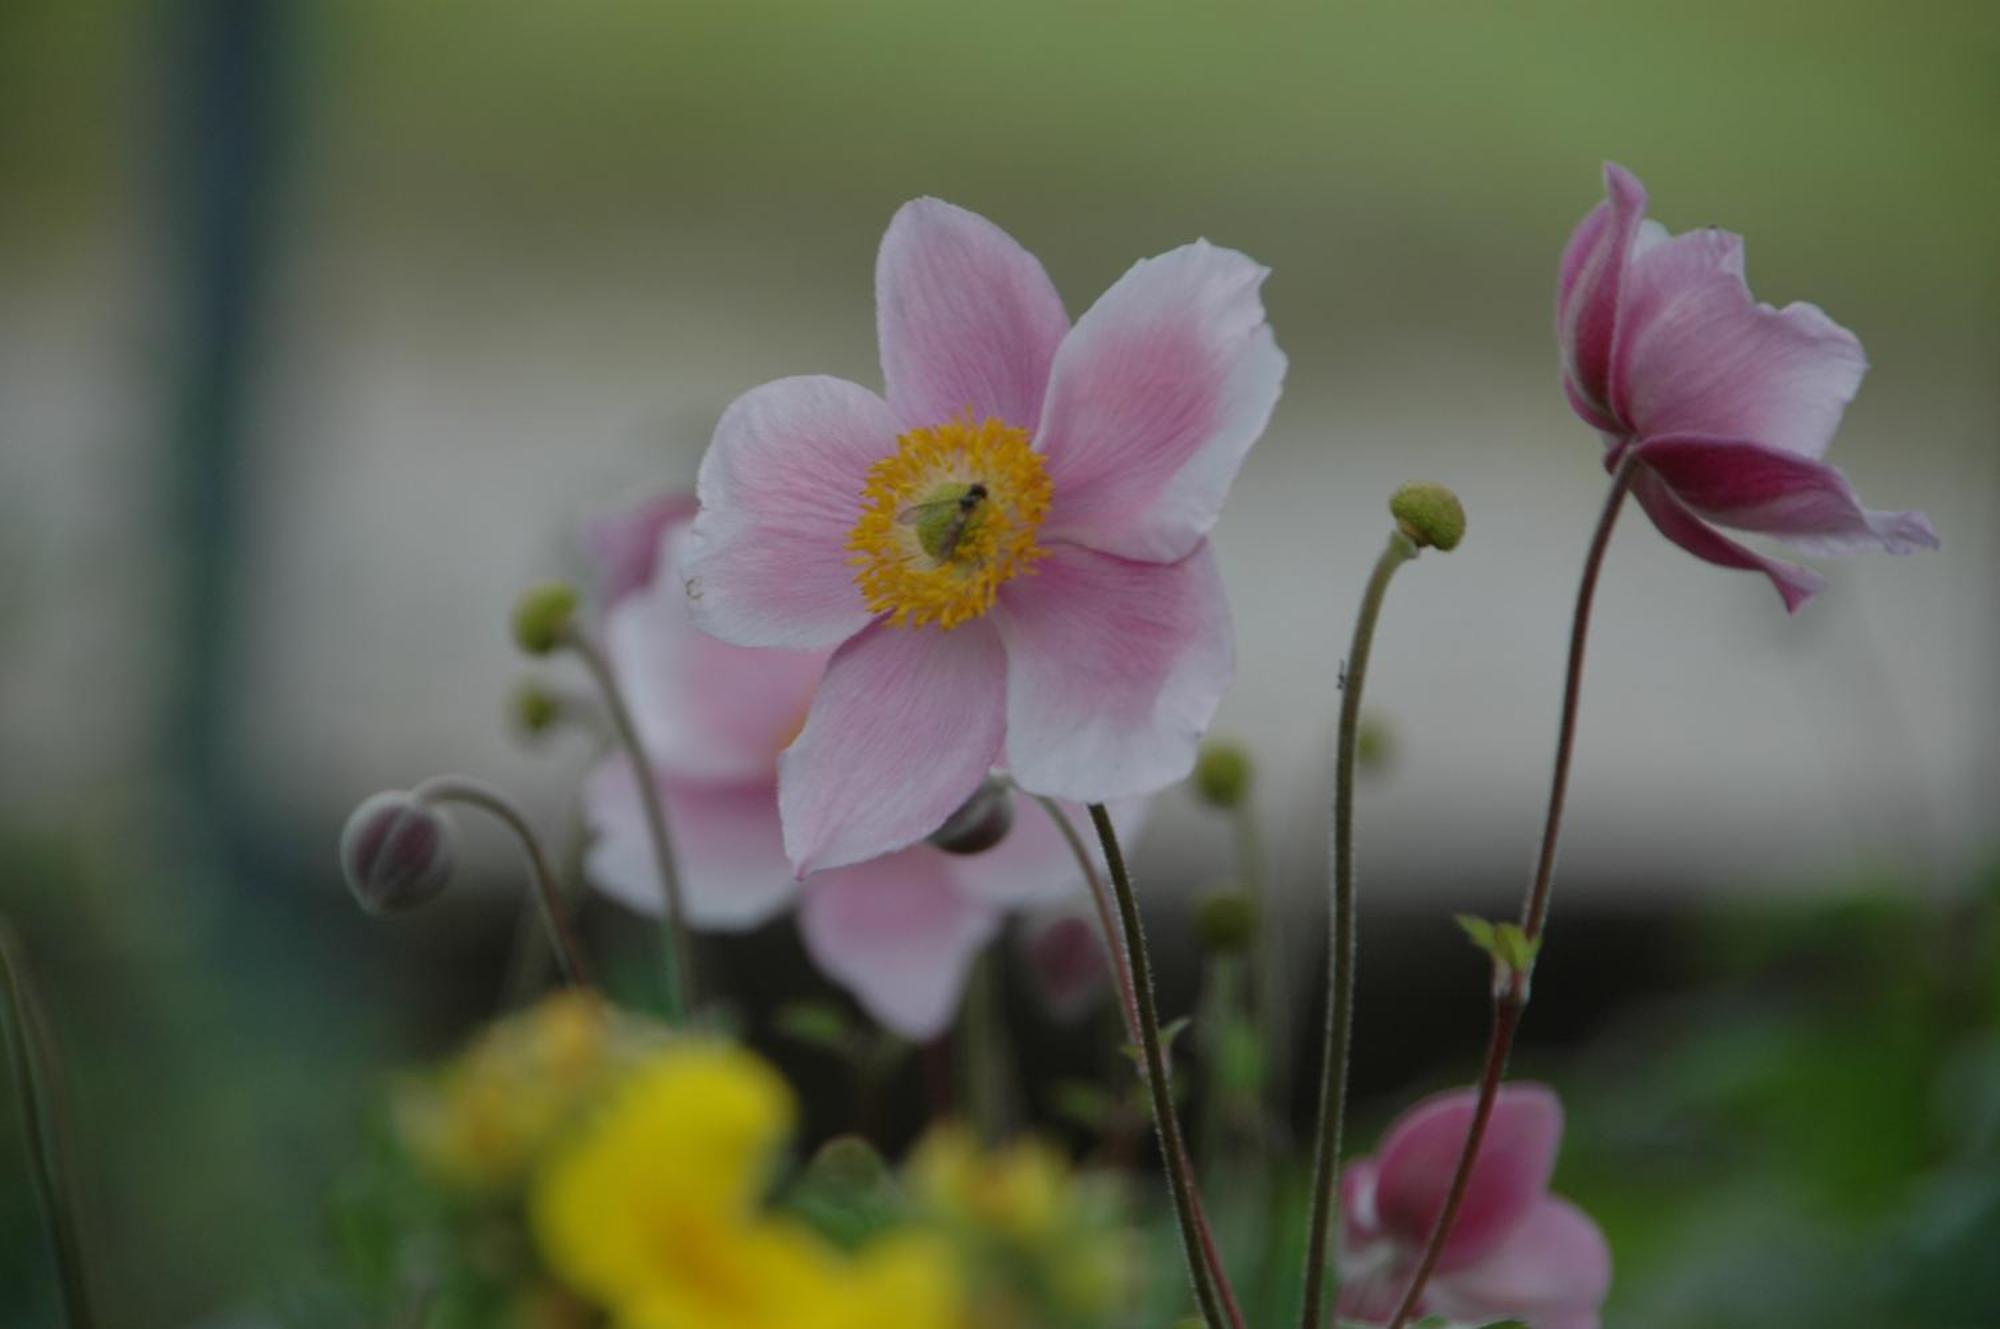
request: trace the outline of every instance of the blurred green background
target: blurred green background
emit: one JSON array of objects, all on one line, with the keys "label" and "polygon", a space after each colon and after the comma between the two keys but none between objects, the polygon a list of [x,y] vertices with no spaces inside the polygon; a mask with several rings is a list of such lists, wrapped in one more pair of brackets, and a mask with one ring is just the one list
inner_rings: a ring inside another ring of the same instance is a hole
[{"label": "blurred green background", "polygon": [[[1217,3],[551,3],[10,0],[0,10],[0,895],[36,957],[71,1071],[108,1325],[230,1324],[326,1267],[325,1194],[355,1150],[382,1071],[453,1044],[492,1006],[513,925],[512,860],[482,840],[461,892],[427,916],[383,928],[356,917],[332,873],[333,832],[356,797],[448,768],[504,780],[556,825],[586,751],[523,749],[501,719],[516,666],[500,628],[516,587],[571,565],[575,521],[622,498],[688,482],[715,415],[738,391],[786,372],[873,379],[872,247],[903,198],[934,193],[988,214],[1044,258],[1075,315],[1133,260],[1204,234],[1271,264],[1270,314],[1292,362],[1287,396],[1218,533],[1245,660],[1222,726],[1252,744],[1301,974],[1315,965],[1332,676],[1390,487],[1415,475],[1453,483],[1473,517],[1466,555],[1427,561],[1397,592],[1370,686],[1396,755],[1363,799],[1367,949],[1359,1084],[1373,1117],[1473,1069],[1482,981],[1445,919],[1452,909],[1502,910],[1518,884],[1542,791],[1567,601],[1601,481],[1590,438],[1562,405],[1548,325],[1556,254],[1612,157],[1642,174],[1666,223],[1743,231],[1761,298],[1814,300],[1862,335],[1875,368],[1833,451],[1875,506],[1928,508],[1947,542],[1941,555],[1837,565],[1824,601],[1786,621],[1766,587],[1694,563],[1630,521],[1608,571],[1560,905],[1526,1059],[1573,1099],[1563,1185],[1602,1216],[1621,1260],[1610,1325],[1992,1325],[2000,1300],[1980,1251],[2000,1239],[1990,882],[2000,750],[1993,499],[2000,493],[2000,266],[1994,258],[2000,7],[1978,3],[1389,4]],[[1139,857],[1184,1009],[1194,980],[1175,904],[1228,869],[1227,833],[1201,816],[1160,816]],[[53,1290],[9,1105],[0,1114],[0,1323],[54,1324]],[[760,992],[809,987],[784,924],[724,951]]]}]

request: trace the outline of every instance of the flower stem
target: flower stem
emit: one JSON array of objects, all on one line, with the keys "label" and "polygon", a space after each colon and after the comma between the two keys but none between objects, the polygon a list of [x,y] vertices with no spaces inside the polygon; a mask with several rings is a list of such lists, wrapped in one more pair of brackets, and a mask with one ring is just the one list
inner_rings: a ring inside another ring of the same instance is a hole
[{"label": "flower stem", "polygon": [[412,796],[425,804],[455,803],[481,810],[507,826],[521,846],[546,925],[567,982],[575,986],[589,987],[594,984],[584,951],[540,841],[523,814],[504,793],[486,783],[459,776],[438,776],[425,781],[412,791]]},{"label": "flower stem", "polygon": [[53,1241],[66,1321],[71,1329],[90,1329],[94,1323],[70,1164],[70,1154],[52,1044],[24,952],[10,924],[0,918],[0,977],[4,982],[10,1013],[12,1057],[32,1170]]},{"label": "flower stem", "polygon": [[1122,931],[1118,923],[1110,893],[1089,854],[1087,847],[1063,807],[1053,799],[1037,794],[1036,799],[1046,811],[1069,847],[1087,883],[1112,966],[1127,1038],[1132,1046],[1137,1047],[1140,1041],[1140,1021],[1136,996]]},{"label": "flower stem", "polygon": [[[1573,616],[1551,793],[1534,873],[1521,912],[1521,928],[1531,946],[1541,938],[1547,920],[1574,745],[1589,624],[1599,575],[1612,532],[1631,482],[1634,459],[1629,450],[1617,465],[1585,560]],[[1521,968],[1496,979],[1491,1030],[1475,1112],[1444,1205],[1434,1223],[1422,1257],[1389,1328],[1400,1329],[1414,1314],[1462,1207],[1529,995],[1529,972]]]},{"label": "flower stem", "polygon": [[1088,807],[1108,866],[1129,958],[1147,1083],[1170,1190],[1177,1211],[1189,1272],[1208,1329],[1243,1329],[1244,1322],[1201,1205],[1200,1197],[1173,1100],[1154,995],[1152,970],[1133,888],[1113,824],[1102,803]]},{"label": "flower stem", "polygon": [[1314,1158],[1314,1176],[1308,1232],[1300,1329],[1321,1329],[1329,1302],[1337,1298],[1337,1276],[1329,1287],[1329,1244],[1338,1206],[1338,1172],[1347,1099],[1357,952],[1353,836],[1353,797],[1360,705],[1376,626],[1391,578],[1400,565],[1417,557],[1417,547],[1401,531],[1392,531],[1365,587],[1341,684],[1341,703],[1335,757],[1335,786],[1331,836],[1332,893],[1325,1037],[1322,1056]]},{"label": "flower stem", "polygon": [[582,659],[604,699],[618,741],[631,764],[657,874],[661,882],[665,903],[662,924],[666,939],[668,1017],[678,1022],[693,1010],[696,988],[695,959],[680,880],[673,860],[656,774],[641,742],[629,706],[603,652],[584,632],[570,631],[564,642]]}]

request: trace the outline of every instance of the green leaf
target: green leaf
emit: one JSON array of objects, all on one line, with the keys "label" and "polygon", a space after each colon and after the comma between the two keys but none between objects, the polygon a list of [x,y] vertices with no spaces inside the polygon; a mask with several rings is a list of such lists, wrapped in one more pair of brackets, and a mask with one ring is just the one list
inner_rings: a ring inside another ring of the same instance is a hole
[{"label": "green leaf", "polygon": [[1462,914],[1454,917],[1457,923],[1476,947],[1490,956],[1501,969],[1512,974],[1525,975],[1531,972],[1540,947],[1540,937],[1530,939],[1517,923],[1495,923],[1470,915]]},{"label": "green leaf", "polygon": [[842,1056],[848,1055],[852,1047],[852,1033],[846,1016],[837,1008],[826,1003],[813,1001],[802,1001],[788,1004],[777,1011],[774,1017],[774,1024],[779,1033],[797,1042]]}]

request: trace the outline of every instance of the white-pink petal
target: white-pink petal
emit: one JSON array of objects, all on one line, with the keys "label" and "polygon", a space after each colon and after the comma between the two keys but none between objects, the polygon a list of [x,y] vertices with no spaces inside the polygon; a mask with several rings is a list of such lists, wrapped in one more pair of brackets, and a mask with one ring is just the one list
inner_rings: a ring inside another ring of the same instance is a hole
[{"label": "white-pink petal", "polygon": [[[946,856],[955,879],[967,894],[1004,908],[1057,900],[1078,893],[1085,881],[1070,845],[1046,810],[1031,795],[1016,793],[1015,822],[1007,837],[993,848],[980,854]],[[1147,805],[1143,798],[1115,802],[1108,809],[1121,844],[1129,846],[1144,823]],[[1100,874],[1105,871],[1103,856],[1086,808],[1070,802],[1061,806]]]},{"label": "white-pink petal", "polygon": [[1613,412],[1640,438],[1689,432],[1741,438],[1815,458],[1823,455],[1868,366],[1859,340],[1813,305],[1798,303],[1779,309],[1755,301],[1745,281],[1741,237],[1711,227],[1636,247],[1622,291],[1611,378]]},{"label": "white-pink petal", "polygon": [[1539,1329],[1596,1329],[1599,1309],[1609,1289],[1612,1275],[1612,1256],[1601,1230],[1584,1212],[1563,1198],[1548,1196],[1539,1200],[1510,1232],[1502,1243],[1477,1263],[1437,1277],[1430,1292],[1426,1308],[1454,1320],[1482,1321],[1517,1316]]},{"label": "white-pink petal", "polygon": [[[1442,1271],[1465,1267],[1496,1249],[1515,1226],[1545,1194],[1562,1132],[1562,1108],[1554,1093],[1541,1085],[1511,1084],[1501,1088],[1457,1219],[1437,1266]],[[1388,1133],[1377,1156],[1375,1202],[1383,1230],[1402,1244],[1421,1248],[1443,1206],[1475,1112],[1477,1093],[1456,1090],[1424,1101],[1401,1116]]]},{"label": "white-pink petal", "polygon": [[1197,747],[1234,672],[1233,640],[1226,601],[1211,547],[1204,541],[1178,563],[1134,562],[1076,546],[1057,546],[1031,576],[1004,587],[994,616],[1007,649],[1006,763],[1017,783],[1032,792],[1081,803],[1103,802],[1152,793],[1187,776]]},{"label": "white-pink petal", "polygon": [[859,499],[871,464],[894,450],[898,429],[883,400],[855,384],[829,377],[796,377],[768,383],[743,394],[724,412],[698,473],[699,510],[686,587],[701,628],[737,645],[814,649],[832,647],[866,626],[871,618],[854,578],[846,543],[859,514]]},{"label": "white-pink petal", "polygon": [[1632,475],[1631,493],[1664,536],[1694,556],[1718,566],[1763,573],[1779,593],[1788,613],[1794,613],[1826,586],[1824,578],[1810,569],[1759,554],[1718,532],[1683,503],[1661,479],[1642,466]]},{"label": "white-pink petal", "polygon": [[1004,727],[1007,659],[991,623],[982,618],[948,631],[873,624],[835,653],[815,695],[805,728],[780,760],[780,802],[787,853],[800,875],[851,864],[908,846],[932,832],[976,789],[998,758]]},{"label": "white-pink petal", "polygon": [[879,250],[876,277],[878,337],[888,402],[904,429],[929,426],[967,414],[978,420],[994,417],[1031,432],[1038,424],[1052,359],[1070,325],[1061,300],[1040,263],[1008,234],[983,217],[932,197],[905,203],[892,220]]},{"label": "white-pink petal", "polygon": [[1086,312],[1057,351],[1036,445],[1043,453],[1055,490],[1044,538],[1071,541],[1132,559],[1169,563],[1185,556],[1209,533],[1247,452],[1264,430],[1279,397],[1287,362],[1266,323],[1260,288],[1269,271],[1241,253],[1198,242],[1137,263]]},{"label": "white-pink petal", "polygon": [[943,1031],[957,1009],[971,962],[997,929],[997,911],[958,892],[944,868],[942,853],[924,846],[865,863],[817,874],[805,884],[799,910],[801,934],[809,954],[824,972],[851,991],[877,1021],[912,1041],[927,1041]]},{"label": "white-pink petal", "polygon": [[[701,929],[746,930],[770,918],[790,901],[798,888],[783,850],[774,786],[768,781],[731,785],[680,779],[658,774],[672,851],[691,925]],[[592,838],[584,871],[594,886],[638,912],[657,917],[665,911],[665,901],[630,764],[616,755],[601,762],[586,778],[581,803]]]},{"label": "white-pink petal", "polygon": [[1621,291],[1632,245],[1646,209],[1646,191],[1634,175],[1613,163],[1603,168],[1607,198],[1578,225],[1560,262],[1557,307],[1557,333],[1564,360],[1565,382],[1574,409],[1595,428],[1616,431],[1609,414],[1608,378]]}]

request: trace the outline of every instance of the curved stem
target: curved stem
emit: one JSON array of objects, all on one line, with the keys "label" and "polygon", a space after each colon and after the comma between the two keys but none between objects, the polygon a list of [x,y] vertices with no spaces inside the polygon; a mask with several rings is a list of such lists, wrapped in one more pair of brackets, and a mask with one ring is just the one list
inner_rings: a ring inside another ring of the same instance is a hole
[{"label": "curved stem", "polygon": [[603,697],[616,737],[632,766],[645,825],[665,901],[662,923],[667,942],[669,1016],[679,1021],[693,1010],[696,982],[694,954],[680,880],[673,862],[657,778],[639,737],[627,701],[602,651],[583,632],[570,632],[565,642],[583,661]]},{"label": "curved stem", "polygon": [[1329,1286],[1329,1242],[1337,1214],[1338,1174],[1348,1087],[1357,948],[1353,839],[1353,797],[1360,705],[1376,626],[1390,580],[1398,567],[1417,556],[1416,546],[1399,531],[1393,531],[1365,587],[1341,684],[1341,705],[1335,756],[1335,788],[1331,835],[1332,899],[1328,967],[1328,992],[1314,1152],[1314,1176],[1308,1232],[1300,1329],[1318,1329],[1324,1323],[1327,1303],[1337,1298],[1337,1275]]},{"label": "curved stem", "polygon": [[[1546,924],[1574,745],[1589,624],[1597,583],[1614,524],[1630,486],[1635,459],[1629,449],[1617,466],[1586,557],[1573,616],[1557,748],[1549,802],[1534,873],[1521,912],[1521,929],[1531,945],[1540,939]],[[1529,999],[1529,973],[1524,969],[1505,974],[1496,981],[1491,1032],[1475,1111],[1444,1205],[1434,1223],[1422,1257],[1389,1328],[1400,1329],[1416,1311],[1463,1204],[1522,1015]]]},{"label": "curved stem", "polygon": [[594,982],[584,952],[539,839],[525,817],[506,795],[494,787],[466,777],[442,776],[428,779],[413,790],[411,796],[426,804],[455,803],[481,810],[506,825],[520,843],[537,897],[566,980],[573,985],[588,987]]},{"label": "curved stem", "polygon": [[1205,1322],[1212,1329],[1243,1329],[1244,1323],[1204,1213],[1173,1100],[1155,1001],[1152,972],[1135,895],[1114,827],[1102,804],[1090,804],[1089,811],[1105,855],[1129,955],[1146,1077],[1170,1190],[1177,1212],[1188,1266]]},{"label": "curved stem", "polygon": [[1112,966],[1128,1041],[1136,1048],[1140,1042],[1140,1022],[1136,996],[1122,931],[1117,921],[1109,891],[1089,854],[1087,847],[1063,807],[1052,798],[1036,795],[1036,800],[1046,811],[1069,847],[1087,883]]},{"label": "curved stem", "polygon": [[24,952],[10,924],[0,918],[0,979],[4,984],[11,1017],[11,1048],[32,1170],[53,1241],[66,1320],[71,1329],[90,1329],[94,1322],[72,1177],[71,1160],[53,1050]]}]

